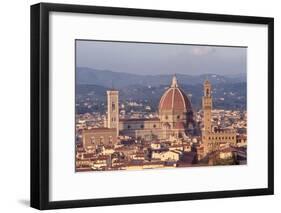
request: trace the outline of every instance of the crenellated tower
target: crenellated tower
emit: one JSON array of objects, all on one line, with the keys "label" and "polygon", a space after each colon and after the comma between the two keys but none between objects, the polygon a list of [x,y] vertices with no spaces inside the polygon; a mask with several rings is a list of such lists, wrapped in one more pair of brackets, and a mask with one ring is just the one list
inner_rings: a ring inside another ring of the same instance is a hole
[{"label": "crenellated tower", "polygon": [[204,120],[203,119],[204,127],[204,131],[208,132],[209,134],[212,130],[212,123],[211,118],[212,102],[211,89],[211,85],[209,81],[207,79],[204,83],[204,96],[202,98],[202,104]]}]

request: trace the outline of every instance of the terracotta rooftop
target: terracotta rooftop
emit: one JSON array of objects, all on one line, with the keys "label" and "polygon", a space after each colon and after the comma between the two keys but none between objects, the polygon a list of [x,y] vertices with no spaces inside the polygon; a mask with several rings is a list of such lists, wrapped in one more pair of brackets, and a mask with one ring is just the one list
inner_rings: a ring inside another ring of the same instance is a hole
[{"label": "terracotta rooftop", "polygon": [[159,118],[121,118],[123,119],[119,119],[119,121],[159,121]]},{"label": "terracotta rooftop", "polygon": [[184,123],[182,122],[178,122],[175,124],[175,128],[178,129],[184,129],[185,127],[184,128]]},{"label": "terracotta rooftop", "polygon": [[87,129],[83,130],[83,133],[88,133],[103,132],[116,132],[116,129],[114,128],[107,128],[101,127],[103,128],[97,128]]}]

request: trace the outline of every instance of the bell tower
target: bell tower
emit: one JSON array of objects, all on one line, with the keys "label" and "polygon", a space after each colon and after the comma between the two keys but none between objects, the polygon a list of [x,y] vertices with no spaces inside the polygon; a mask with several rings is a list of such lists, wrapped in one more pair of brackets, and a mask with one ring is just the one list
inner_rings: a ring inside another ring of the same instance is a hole
[{"label": "bell tower", "polygon": [[107,91],[107,127],[110,128],[116,128],[117,134],[118,137],[119,133],[119,92],[115,90],[111,90]]},{"label": "bell tower", "polygon": [[211,85],[209,81],[207,79],[204,83],[204,95],[202,99],[202,105],[204,117],[203,121],[204,123],[204,130],[209,133],[210,131],[211,133],[211,118],[212,102],[211,89]]}]

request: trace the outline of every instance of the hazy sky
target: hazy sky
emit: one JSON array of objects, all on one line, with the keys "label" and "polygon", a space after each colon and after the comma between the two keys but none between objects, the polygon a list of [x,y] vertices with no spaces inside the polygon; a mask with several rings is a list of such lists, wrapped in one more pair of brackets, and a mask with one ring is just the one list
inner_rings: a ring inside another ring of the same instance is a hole
[{"label": "hazy sky", "polygon": [[196,45],[181,45],[159,44],[138,43],[116,42],[90,41],[78,40],[76,42],[76,64],[80,67],[87,67],[95,69],[107,70],[145,75],[148,74],[173,74],[178,73],[194,75],[210,73],[228,75],[246,73],[246,64],[247,48],[239,47],[202,46]]}]

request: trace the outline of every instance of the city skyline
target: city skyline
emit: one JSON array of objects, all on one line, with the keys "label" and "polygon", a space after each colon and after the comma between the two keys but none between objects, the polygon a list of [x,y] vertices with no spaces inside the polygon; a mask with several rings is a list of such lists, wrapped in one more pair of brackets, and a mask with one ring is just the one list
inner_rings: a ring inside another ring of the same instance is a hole
[{"label": "city skyline", "polygon": [[195,45],[115,42],[76,40],[76,51],[75,128],[76,133],[75,144],[75,172],[92,171],[133,170],[203,166],[232,165],[247,165],[247,93],[246,60],[247,48],[240,47],[205,46]]},{"label": "city skyline", "polygon": [[141,103],[132,102],[120,103],[119,97],[120,93],[118,89],[110,89],[106,90],[106,102],[101,107],[107,110],[106,112],[97,112],[92,105],[95,101],[90,98],[92,93],[85,99],[76,102],[76,107],[81,104],[94,111],[76,114],[76,163],[76,172],[91,171],[136,170],[146,169],[225,165],[242,165],[247,164],[247,112],[238,110],[227,110],[213,109],[212,84],[206,79],[203,84],[202,108],[199,111],[194,109],[189,98],[181,88],[175,75],[171,79],[170,87],[166,88],[159,101],[158,110],[154,111],[150,108],[150,104],[145,102]]}]

